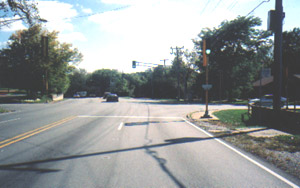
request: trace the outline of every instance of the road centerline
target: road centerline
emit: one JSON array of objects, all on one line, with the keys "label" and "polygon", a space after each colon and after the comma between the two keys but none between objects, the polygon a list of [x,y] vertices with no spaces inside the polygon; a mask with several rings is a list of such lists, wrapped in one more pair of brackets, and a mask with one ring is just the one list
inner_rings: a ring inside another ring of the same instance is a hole
[{"label": "road centerline", "polygon": [[0,149],[10,145],[18,142],[35,135],[62,124],[67,122],[71,120],[76,118],[76,116],[71,116],[64,119],[48,124],[36,129],[23,133],[11,138],[4,140],[0,142]]}]

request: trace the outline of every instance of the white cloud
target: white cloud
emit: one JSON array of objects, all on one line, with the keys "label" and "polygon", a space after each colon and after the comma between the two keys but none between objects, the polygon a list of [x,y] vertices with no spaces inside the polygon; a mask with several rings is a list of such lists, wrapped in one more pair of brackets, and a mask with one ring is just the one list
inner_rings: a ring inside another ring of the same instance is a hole
[{"label": "white cloud", "polygon": [[87,40],[87,39],[82,33],[78,32],[72,32],[68,33],[61,33],[58,35],[59,41],[70,43],[73,43],[75,41],[86,42]]},{"label": "white cloud", "polygon": [[82,8],[82,10],[84,13],[91,14],[93,12],[92,9],[88,8]]},{"label": "white cloud", "polygon": [[[98,24],[100,32],[108,33],[111,38],[109,41],[110,45],[96,50],[92,48],[88,53],[84,51],[85,59],[81,66],[91,67],[95,66],[111,68],[116,68],[127,72],[131,70],[131,61],[134,60],[158,64],[163,62],[159,61],[166,58],[170,60],[174,59],[174,55],[170,55],[170,47],[184,47],[191,50],[194,46],[191,40],[197,37],[202,28],[207,27],[217,27],[225,18],[230,19],[234,18],[238,15],[232,13],[228,10],[217,7],[214,12],[210,12],[209,14],[201,15],[201,11],[206,2],[199,3],[199,6],[195,6],[195,0],[189,0],[189,3],[181,1],[162,0],[140,1],[128,0],[124,1],[114,0],[105,0],[104,3],[129,4],[133,5],[128,8],[117,11],[105,12],[107,13],[92,16],[88,18],[91,22]],[[100,62],[95,63],[95,59],[99,59],[101,58]],[[94,54],[98,54],[98,58]],[[91,71],[91,68],[86,69]]]},{"label": "white cloud", "polygon": [[55,1],[39,1],[38,6],[41,18],[46,19],[48,22],[45,24],[49,30],[54,30],[62,32],[66,30],[68,31],[72,31],[74,30],[74,26],[71,22],[70,18],[78,15],[77,11],[73,8],[73,5],[61,2]]},{"label": "white cloud", "polygon": [[145,0],[144,1],[138,0],[101,0],[102,3],[109,4],[114,4],[125,5],[132,4],[130,5],[135,4],[142,2],[145,2]]},{"label": "white cloud", "polygon": [[[19,21],[14,22],[8,26],[6,26],[2,28],[1,27],[1,31],[6,32],[13,32],[17,30],[19,30],[26,29],[26,28],[23,24],[21,20]],[[17,17],[13,18],[11,19],[17,19]]]}]

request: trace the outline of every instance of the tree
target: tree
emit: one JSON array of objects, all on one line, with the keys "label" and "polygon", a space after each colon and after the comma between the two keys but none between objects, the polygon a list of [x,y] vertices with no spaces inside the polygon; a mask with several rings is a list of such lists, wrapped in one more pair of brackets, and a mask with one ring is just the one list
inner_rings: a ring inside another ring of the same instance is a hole
[{"label": "tree", "polygon": [[187,50],[184,53],[185,61],[183,61],[183,73],[184,91],[184,99],[187,100],[191,100],[193,93],[190,88],[192,88],[192,87],[195,82],[195,81],[197,74],[197,68],[196,62],[199,61],[196,51],[189,52],[191,51]]},{"label": "tree", "polygon": [[[61,43],[57,40],[57,36],[58,32],[48,32],[39,25],[36,25],[27,29],[18,31],[11,36],[8,48],[0,50],[1,57],[6,60],[1,62],[1,71],[6,72],[5,79],[5,85],[16,88],[28,90],[28,94],[32,95],[40,91],[46,94],[46,85],[49,84],[49,93],[65,93],[69,84],[69,80],[67,75],[70,71],[70,64],[76,64],[80,62],[82,58],[82,54],[75,48],[73,49],[71,44]],[[41,55],[41,39],[42,35],[47,35],[49,39],[49,56],[46,58]]]},{"label": "tree", "polygon": [[[199,51],[202,47],[201,43],[203,38],[210,42],[211,53],[209,56],[209,71],[211,76],[209,80],[214,85],[210,93],[214,94],[213,97],[217,98],[218,88],[222,88],[222,93],[225,93],[226,97],[230,100],[236,97],[247,97],[252,89],[252,83],[258,75],[258,73],[262,65],[262,60],[258,58],[263,54],[267,57],[270,52],[271,44],[269,39],[270,33],[268,32],[257,29],[254,27],[261,25],[261,21],[259,18],[251,17],[239,17],[231,21],[226,21],[222,22],[219,28],[207,29],[202,30],[199,35],[200,40],[194,40],[195,46]],[[222,75],[222,78],[217,78],[217,75]]]},{"label": "tree", "polygon": [[283,85],[285,85],[285,96],[294,100],[299,100],[299,96],[300,92],[299,87],[299,80],[297,81],[294,76],[296,74],[300,74],[300,28],[295,28],[291,31],[287,31],[283,32],[283,73],[284,77],[283,81]]},{"label": "tree", "polygon": [[87,91],[87,86],[86,82],[89,76],[85,69],[75,69],[71,71],[72,72],[68,75],[69,77],[70,83],[70,87],[69,87],[67,92],[66,95],[70,97],[74,95],[76,92],[81,91]]},{"label": "tree", "polygon": [[128,95],[128,93],[129,93],[127,80],[124,79],[123,75],[116,70],[104,69],[94,71],[88,78],[87,81],[87,86],[96,88],[96,92],[100,94],[98,95],[103,95],[105,91],[106,92],[111,92],[119,94],[121,96]]},{"label": "tree", "polygon": [[292,74],[299,74],[300,72],[300,28],[295,28],[291,31],[289,31],[283,32],[283,63],[285,67],[289,67],[289,72]]},{"label": "tree", "polygon": [[19,21],[23,21],[30,26],[32,26],[36,23],[43,20],[39,18],[38,11],[36,4],[33,0],[4,0],[0,2],[0,30],[5,26],[9,26],[14,22]]}]

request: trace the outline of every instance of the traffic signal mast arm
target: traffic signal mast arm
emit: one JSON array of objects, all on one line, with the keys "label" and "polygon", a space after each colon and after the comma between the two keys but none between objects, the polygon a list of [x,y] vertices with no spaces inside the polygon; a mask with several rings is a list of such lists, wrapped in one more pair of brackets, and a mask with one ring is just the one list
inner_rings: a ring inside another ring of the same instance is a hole
[{"label": "traffic signal mast arm", "polygon": [[136,68],[136,66],[140,66],[149,67],[158,66],[162,64],[147,63],[135,61],[132,61],[132,68]]}]

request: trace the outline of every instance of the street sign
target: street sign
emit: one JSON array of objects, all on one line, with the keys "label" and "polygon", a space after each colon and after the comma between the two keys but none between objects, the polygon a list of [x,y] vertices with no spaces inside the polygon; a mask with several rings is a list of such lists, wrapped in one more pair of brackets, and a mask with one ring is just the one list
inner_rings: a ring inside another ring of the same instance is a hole
[{"label": "street sign", "polygon": [[208,90],[212,88],[212,85],[210,84],[203,84],[202,87],[204,90]]}]

